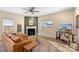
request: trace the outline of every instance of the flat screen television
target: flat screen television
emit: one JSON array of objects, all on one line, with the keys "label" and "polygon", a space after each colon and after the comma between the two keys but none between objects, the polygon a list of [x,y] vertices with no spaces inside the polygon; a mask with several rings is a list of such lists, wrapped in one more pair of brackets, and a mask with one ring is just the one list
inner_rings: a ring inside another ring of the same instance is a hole
[{"label": "flat screen television", "polygon": [[60,24],[60,28],[58,29],[63,30],[72,30],[72,24]]}]

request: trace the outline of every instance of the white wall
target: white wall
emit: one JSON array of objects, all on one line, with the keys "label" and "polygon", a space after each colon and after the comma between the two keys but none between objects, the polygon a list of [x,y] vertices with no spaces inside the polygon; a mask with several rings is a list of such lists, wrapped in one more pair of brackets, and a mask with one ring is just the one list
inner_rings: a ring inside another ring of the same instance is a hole
[{"label": "white wall", "polygon": [[79,7],[76,7],[75,10],[75,15],[79,15]]},{"label": "white wall", "polygon": [[[74,29],[72,29],[75,34],[76,26],[75,14],[75,10],[74,9],[72,10],[63,11],[52,14],[38,17],[38,29],[39,27],[38,31],[39,35],[41,35],[55,38],[56,36],[56,32],[59,28],[60,24],[65,23],[71,23],[72,24],[72,28]],[[43,20],[49,20],[53,21],[53,32],[49,33],[51,32],[45,32],[41,30],[41,24],[39,23]]]},{"label": "white wall", "polygon": [[[14,20],[14,28],[13,28],[16,33],[17,31],[17,24],[21,24],[22,26],[22,31],[24,34],[24,16],[11,13],[2,11],[0,9],[0,20],[3,20],[5,18],[9,18],[13,20]],[[1,23],[0,22],[0,24],[1,24]]]},{"label": "white wall", "polygon": [[[79,15],[79,7],[76,7],[75,10],[75,16],[78,15]],[[77,30],[77,40],[79,43],[79,27]]]}]

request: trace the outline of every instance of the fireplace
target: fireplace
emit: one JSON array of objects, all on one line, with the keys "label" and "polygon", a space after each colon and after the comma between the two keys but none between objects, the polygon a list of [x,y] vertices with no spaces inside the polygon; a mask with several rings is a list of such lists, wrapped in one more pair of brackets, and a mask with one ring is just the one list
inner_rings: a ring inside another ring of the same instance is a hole
[{"label": "fireplace", "polygon": [[26,33],[29,35],[36,35],[36,26],[27,26],[26,29]]},{"label": "fireplace", "polygon": [[28,29],[28,35],[35,35],[35,29]]}]

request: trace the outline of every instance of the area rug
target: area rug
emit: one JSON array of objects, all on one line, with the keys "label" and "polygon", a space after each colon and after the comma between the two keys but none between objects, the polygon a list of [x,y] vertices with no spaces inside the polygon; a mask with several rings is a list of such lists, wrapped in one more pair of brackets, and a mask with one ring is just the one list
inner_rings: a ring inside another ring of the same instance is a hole
[{"label": "area rug", "polygon": [[0,52],[7,52],[4,46],[2,41],[0,39]]},{"label": "area rug", "polygon": [[54,46],[47,40],[43,39],[38,39],[38,46],[35,47],[35,49],[34,47],[32,51],[35,52],[60,52],[60,50],[59,50]]}]

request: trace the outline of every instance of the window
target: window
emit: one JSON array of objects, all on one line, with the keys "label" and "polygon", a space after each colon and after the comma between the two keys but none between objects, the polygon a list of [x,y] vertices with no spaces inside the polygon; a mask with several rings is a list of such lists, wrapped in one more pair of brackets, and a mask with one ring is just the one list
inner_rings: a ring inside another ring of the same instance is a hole
[{"label": "window", "polygon": [[6,32],[13,31],[13,20],[6,18],[4,19],[3,20],[3,32]]},{"label": "window", "polygon": [[41,21],[41,31],[49,32],[53,32],[53,21],[49,20],[43,20],[45,21]]},{"label": "window", "polygon": [[3,19],[3,26],[13,26],[13,21],[9,19]]}]

